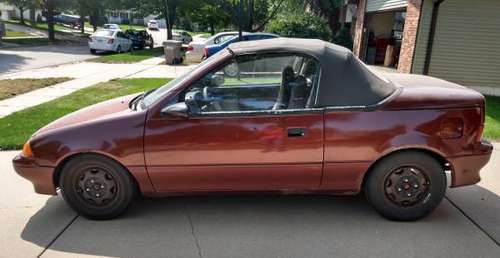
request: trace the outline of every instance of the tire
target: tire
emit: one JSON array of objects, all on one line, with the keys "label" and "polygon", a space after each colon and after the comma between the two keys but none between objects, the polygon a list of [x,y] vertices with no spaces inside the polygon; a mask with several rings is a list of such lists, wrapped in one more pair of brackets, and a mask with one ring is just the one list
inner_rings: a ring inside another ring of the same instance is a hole
[{"label": "tire", "polygon": [[123,52],[122,51],[121,45],[120,44],[117,48],[116,52],[119,53]]},{"label": "tire", "polygon": [[425,217],[437,207],[444,197],[447,186],[447,182],[443,167],[436,159],[426,153],[415,151],[409,151],[390,155],[382,160],[370,171],[364,183],[364,188],[367,199],[378,213],[390,220],[403,221],[413,221]]},{"label": "tire", "polygon": [[90,49],[91,54],[95,55],[96,54],[96,50],[94,49]]},{"label": "tire", "polygon": [[118,163],[103,156],[91,154],[85,154],[70,160],[63,166],[59,182],[63,198],[76,212],[89,219],[99,220],[112,219],[124,213],[129,207],[137,192],[137,188],[134,180],[127,170],[126,170]]},{"label": "tire", "polygon": [[150,49],[153,49],[154,47],[154,42],[152,39],[149,46]]}]

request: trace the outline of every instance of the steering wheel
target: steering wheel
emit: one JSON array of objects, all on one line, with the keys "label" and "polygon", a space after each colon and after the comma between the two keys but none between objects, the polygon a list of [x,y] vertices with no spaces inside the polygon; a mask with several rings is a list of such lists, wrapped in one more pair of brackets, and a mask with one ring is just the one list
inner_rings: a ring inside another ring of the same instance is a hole
[{"label": "steering wheel", "polygon": [[212,87],[207,86],[203,88],[203,90],[202,94],[204,101],[205,101],[209,103],[208,105],[214,109],[214,111],[223,111],[223,110],[220,104],[210,93],[210,88]]}]

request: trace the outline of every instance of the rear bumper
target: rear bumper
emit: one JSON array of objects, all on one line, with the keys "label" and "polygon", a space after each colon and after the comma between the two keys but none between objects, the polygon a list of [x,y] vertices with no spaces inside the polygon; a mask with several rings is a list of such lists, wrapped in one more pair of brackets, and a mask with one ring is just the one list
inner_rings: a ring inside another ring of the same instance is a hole
[{"label": "rear bumper", "polygon": [[189,62],[202,62],[203,52],[187,51],[185,55],[186,57],[186,61]]},{"label": "rear bumper", "polygon": [[95,43],[89,43],[89,48],[92,49],[104,51],[115,51],[115,49],[114,44]]},{"label": "rear bumper", "polygon": [[18,155],[13,160],[13,167],[17,174],[28,180],[33,184],[35,192],[40,194],[55,195],[57,194],[53,179],[54,167],[43,167],[38,165],[31,159]]},{"label": "rear bumper", "polygon": [[471,155],[455,157],[448,158],[449,161],[452,167],[452,182],[451,187],[454,187],[470,185],[478,183],[480,180],[480,170],[488,163],[490,159],[492,154],[493,148],[492,144],[488,142],[483,140],[480,144],[478,144]]}]

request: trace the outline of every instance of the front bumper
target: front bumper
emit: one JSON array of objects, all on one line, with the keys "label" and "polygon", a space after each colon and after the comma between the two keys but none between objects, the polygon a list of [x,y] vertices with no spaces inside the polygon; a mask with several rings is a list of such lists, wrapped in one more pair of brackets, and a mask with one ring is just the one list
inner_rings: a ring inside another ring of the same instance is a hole
[{"label": "front bumper", "polygon": [[55,195],[57,194],[53,179],[54,167],[46,167],[40,166],[32,159],[24,157],[21,155],[17,155],[13,160],[13,166],[16,173],[28,180],[33,184],[35,192],[40,194]]},{"label": "front bumper", "polygon": [[493,149],[493,145],[484,140],[477,145],[472,154],[464,156],[454,157],[447,158],[449,161],[452,168],[452,182],[451,187],[454,187],[470,185],[478,183],[480,180],[480,171],[489,161],[491,157]]}]

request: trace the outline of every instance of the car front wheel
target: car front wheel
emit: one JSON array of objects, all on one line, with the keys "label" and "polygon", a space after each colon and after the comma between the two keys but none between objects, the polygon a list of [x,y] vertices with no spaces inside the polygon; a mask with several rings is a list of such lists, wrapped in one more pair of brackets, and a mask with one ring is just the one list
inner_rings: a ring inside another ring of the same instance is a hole
[{"label": "car front wheel", "polygon": [[402,221],[411,221],[419,219],[427,215],[437,207],[444,197],[447,185],[446,177],[443,167],[434,157],[422,152],[412,151],[393,154],[387,157],[377,163],[367,176],[364,186],[365,193],[369,202],[370,202],[377,212],[388,219]]},{"label": "car front wheel", "polygon": [[92,219],[102,220],[115,218],[125,212],[130,205],[136,193],[135,182],[130,174],[119,164],[103,156],[90,154],[86,154],[72,159],[67,162],[62,169],[60,179],[60,186],[63,198],[74,210],[83,216]]}]

